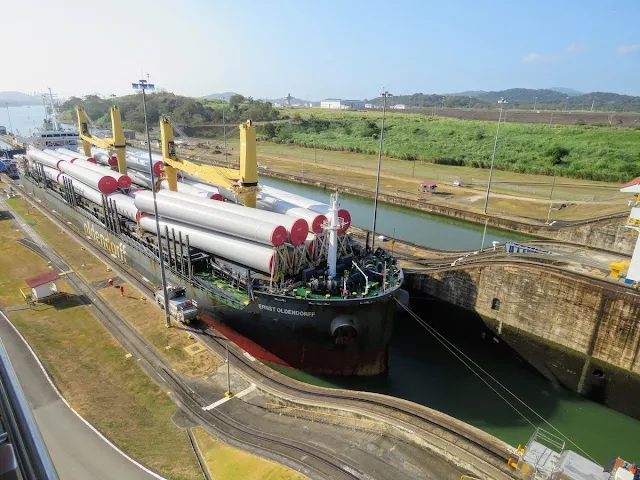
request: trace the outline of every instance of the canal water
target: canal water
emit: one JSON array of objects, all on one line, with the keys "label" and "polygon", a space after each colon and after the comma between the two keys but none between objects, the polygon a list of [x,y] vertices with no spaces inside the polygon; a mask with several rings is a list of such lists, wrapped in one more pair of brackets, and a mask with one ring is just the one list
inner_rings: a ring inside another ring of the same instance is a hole
[{"label": "canal water", "polygon": [[[412,309],[450,341],[560,431],[603,466],[612,457],[620,456],[630,461],[640,462],[640,421],[586,399],[549,381],[526,364],[505,344],[495,341],[493,335],[481,335],[483,328],[477,315],[437,300],[412,299]],[[380,393],[409,400],[445,413],[472,425],[514,446],[524,445],[534,431],[534,427],[495,393],[412,318],[405,314],[397,316],[390,348],[390,369],[387,377],[357,378],[321,377],[276,365],[270,365],[282,373],[306,382],[332,388],[343,388]],[[556,434],[552,429],[498,386],[491,384],[505,397],[534,425]],[[566,448],[581,453],[568,440]]]},{"label": "canal water", "polygon": [[[37,105],[14,107],[9,107],[9,113],[4,105],[0,107],[0,125],[6,127],[7,131],[10,132],[10,123],[14,133],[23,136],[29,136],[35,129],[39,129],[42,124],[45,117],[45,110],[43,105]],[[11,121],[9,122],[9,114]]]},{"label": "canal water", "polygon": [[[481,248],[484,226],[460,220],[410,209],[385,203],[379,203],[376,229],[378,233],[388,235],[430,248],[448,250],[472,250]],[[373,200],[350,195],[342,194],[340,198],[341,206],[349,211],[354,225],[361,228],[372,229]],[[260,183],[328,203],[331,192],[320,188],[273,178],[261,176]],[[502,243],[508,240],[524,240],[531,237],[500,229],[488,228],[484,244],[491,247],[493,240]]]},{"label": "canal water", "polygon": [[[526,443],[537,426],[558,434],[513,398],[509,399],[529,421],[525,420],[408,315],[399,315],[395,323],[390,352],[390,371],[387,377],[358,378],[319,377],[274,365],[275,369],[304,381],[329,387],[371,391],[407,399],[443,412],[477,427],[515,446]],[[422,297],[412,299],[412,308],[424,319],[565,435],[574,441],[600,464],[606,463],[610,457],[620,456],[631,461],[640,461],[640,421],[586,399],[550,382],[522,361],[515,352],[490,334],[482,336],[481,332],[485,329],[480,318],[475,314],[443,302]],[[378,222],[380,232],[432,248],[458,250],[480,248],[483,226],[382,203],[379,207]],[[371,228],[373,201],[343,194],[341,201],[343,207],[350,211],[355,226]],[[322,189],[262,176],[261,183],[326,202],[330,193]],[[519,240],[523,237],[508,231],[488,229],[485,246],[493,241]],[[580,452],[568,440],[566,448]]]}]

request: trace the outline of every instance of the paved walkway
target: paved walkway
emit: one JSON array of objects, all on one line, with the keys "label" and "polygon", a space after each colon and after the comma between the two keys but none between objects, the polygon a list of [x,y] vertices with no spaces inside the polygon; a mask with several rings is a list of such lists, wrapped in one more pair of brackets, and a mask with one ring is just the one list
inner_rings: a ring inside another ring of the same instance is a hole
[{"label": "paved walkway", "polygon": [[56,469],[61,480],[119,480],[123,479],[146,480],[158,478],[146,472],[116,451],[73,413],[60,398],[48,381],[37,362],[25,344],[0,311],[0,335],[42,435]]}]

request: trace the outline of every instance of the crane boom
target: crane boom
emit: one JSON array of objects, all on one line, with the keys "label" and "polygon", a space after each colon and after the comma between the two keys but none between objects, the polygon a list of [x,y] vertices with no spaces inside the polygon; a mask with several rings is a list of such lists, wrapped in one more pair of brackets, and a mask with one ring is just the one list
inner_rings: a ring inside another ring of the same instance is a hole
[{"label": "crane boom", "polygon": [[82,142],[83,152],[86,156],[91,156],[91,145],[105,149],[116,154],[118,162],[118,172],[123,175],[127,174],[126,153],[126,141],[122,125],[120,109],[114,105],[110,110],[112,129],[112,138],[98,138],[91,134],[89,130],[89,119],[83,107],[78,105],[77,109],[78,129],[80,138]]},{"label": "crane boom", "polygon": [[177,171],[179,170],[201,179],[205,182],[213,184],[232,190],[237,196],[241,198],[245,206],[255,208],[258,185],[255,127],[250,120],[240,126],[240,170],[209,165],[202,165],[180,158],[176,154],[173,128],[168,118],[164,115],[160,120],[160,128],[164,168],[169,187],[173,191],[177,191]]}]

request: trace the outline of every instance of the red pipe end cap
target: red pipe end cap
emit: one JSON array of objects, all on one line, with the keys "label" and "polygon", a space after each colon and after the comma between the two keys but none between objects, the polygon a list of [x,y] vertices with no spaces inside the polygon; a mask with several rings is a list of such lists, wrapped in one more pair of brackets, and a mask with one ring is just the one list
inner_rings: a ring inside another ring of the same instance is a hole
[{"label": "red pipe end cap", "polygon": [[97,162],[93,157],[89,157],[85,160],[90,163],[97,164]]},{"label": "red pipe end cap", "polygon": [[276,226],[273,231],[270,239],[273,246],[279,246],[285,243],[287,239],[287,232],[285,227],[281,226]]},{"label": "red pipe end cap", "polygon": [[98,183],[98,188],[101,192],[105,194],[109,194],[115,192],[118,187],[118,183],[114,177],[108,176],[103,176]]},{"label": "red pipe end cap", "polygon": [[125,175],[121,175],[117,181],[119,189],[120,188],[126,189],[130,187],[132,183],[131,178]]},{"label": "red pipe end cap", "polygon": [[222,195],[221,195],[218,193],[214,193],[211,197],[211,199],[219,201],[222,201],[223,199]]},{"label": "red pipe end cap", "polygon": [[313,220],[311,226],[311,231],[314,233],[320,233],[323,231],[322,224],[327,220],[325,215],[317,215]]},{"label": "red pipe end cap", "polygon": [[349,228],[351,224],[351,217],[350,213],[346,210],[342,209],[338,209],[338,217],[343,219],[344,221],[344,226],[339,231],[339,233],[345,233]]},{"label": "red pipe end cap", "polygon": [[309,227],[307,222],[303,219],[296,219],[293,223],[290,230],[290,243],[294,245],[299,245],[303,243],[306,239],[309,231]]},{"label": "red pipe end cap", "polygon": [[108,163],[111,166],[117,166],[118,164],[117,156],[114,155],[110,157],[109,156]]},{"label": "red pipe end cap", "polygon": [[158,161],[153,164],[153,172],[156,176],[160,176],[162,174],[163,170],[162,166],[162,162]]}]

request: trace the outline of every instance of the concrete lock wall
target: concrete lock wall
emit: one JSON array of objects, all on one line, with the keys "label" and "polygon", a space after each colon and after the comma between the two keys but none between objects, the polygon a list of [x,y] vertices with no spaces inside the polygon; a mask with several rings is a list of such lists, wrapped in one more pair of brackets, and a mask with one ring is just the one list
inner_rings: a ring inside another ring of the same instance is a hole
[{"label": "concrete lock wall", "polygon": [[405,285],[411,290],[431,295],[450,303],[478,313],[490,328],[528,362],[546,376],[576,391],[640,419],[640,403],[627,400],[640,397],[640,293],[631,289],[599,281],[585,281],[576,276],[542,267],[503,265],[494,264],[423,273],[407,272]]}]

